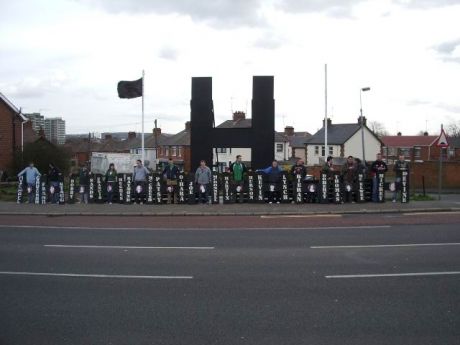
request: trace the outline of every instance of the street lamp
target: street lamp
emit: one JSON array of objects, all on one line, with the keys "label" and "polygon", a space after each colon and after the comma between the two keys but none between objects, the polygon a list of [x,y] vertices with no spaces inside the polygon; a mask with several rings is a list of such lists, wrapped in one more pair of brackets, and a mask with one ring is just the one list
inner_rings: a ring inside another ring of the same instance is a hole
[{"label": "street lamp", "polygon": [[362,142],[362,148],[363,160],[363,164],[365,164],[365,149],[364,130],[364,122],[362,106],[362,92],[365,92],[370,91],[370,87],[364,87],[360,89],[360,119]]}]

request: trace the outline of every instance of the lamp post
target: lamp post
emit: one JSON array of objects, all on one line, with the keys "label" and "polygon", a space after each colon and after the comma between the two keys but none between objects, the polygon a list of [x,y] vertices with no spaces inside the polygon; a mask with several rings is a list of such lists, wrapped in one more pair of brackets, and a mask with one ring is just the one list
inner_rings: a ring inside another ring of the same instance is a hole
[{"label": "lamp post", "polygon": [[365,92],[370,91],[370,87],[364,87],[360,89],[360,121],[361,129],[362,145],[363,163],[365,163],[365,149],[364,130],[364,122],[362,104],[362,92]]}]

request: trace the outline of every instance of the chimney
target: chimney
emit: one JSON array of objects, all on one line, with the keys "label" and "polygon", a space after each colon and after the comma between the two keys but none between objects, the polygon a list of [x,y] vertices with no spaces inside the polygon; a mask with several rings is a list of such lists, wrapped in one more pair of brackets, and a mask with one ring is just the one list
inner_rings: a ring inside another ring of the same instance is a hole
[{"label": "chimney", "polygon": [[[329,118],[327,118],[327,123],[328,127],[332,125],[332,120]],[[325,122],[323,118],[323,127],[325,127]]]},{"label": "chimney", "polygon": [[429,133],[425,131],[423,134],[424,136],[428,136],[429,134]]},{"label": "chimney", "polygon": [[190,131],[191,127],[191,122],[189,121],[188,120],[185,124],[185,129],[186,131]]},{"label": "chimney", "polygon": [[136,132],[128,132],[128,140],[132,140],[136,138]]},{"label": "chimney", "polygon": [[286,126],[284,132],[285,135],[289,137],[292,136],[294,136],[294,127],[290,126]]},{"label": "chimney", "polygon": [[233,113],[233,121],[237,121],[244,120],[245,118],[245,113],[241,111],[237,111]]},{"label": "chimney", "polygon": [[112,135],[110,134],[105,134],[105,140],[112,140]]},{"label": "chimney", "polygon": [[[367,119],[364,115],[362,121],[363,121],[363,125],[366,126],[367,124]],[[358,124],[361,125],[361,116],[359,116],[358,119]]]},{"label": "chimney", "polygon": [[399,132],[398,131],[397,136],[402,136],[402,134],[403,133]]},{"label": "chimney", "polygon": [[161,128],[153,128],[153,135],[156,136],[160,136],[161,134]]}]

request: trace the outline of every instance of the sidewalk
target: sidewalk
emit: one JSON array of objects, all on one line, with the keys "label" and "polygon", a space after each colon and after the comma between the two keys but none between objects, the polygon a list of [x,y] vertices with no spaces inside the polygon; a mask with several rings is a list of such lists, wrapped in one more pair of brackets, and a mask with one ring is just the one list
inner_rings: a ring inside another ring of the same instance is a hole
[{"label": "sidewalk", "polygon": [[441,201],[412,201],[408,204],[394,203],[388,201],[382,204],[373,203],[355,204],[247,204],[189,205],[134,205],[115,204],[111,205],[105,204],[78,204],[52,205],[18,204],[11,202],[0,202],[0,215],[35,215],[58,216],[73,216],[77,215],[92,216],[227,216],[232,215],[249,216],[272,215],[307,215],[342,214],[370,214],[418,212],[451,212],[460,211],[460,194],[442,195]]}]

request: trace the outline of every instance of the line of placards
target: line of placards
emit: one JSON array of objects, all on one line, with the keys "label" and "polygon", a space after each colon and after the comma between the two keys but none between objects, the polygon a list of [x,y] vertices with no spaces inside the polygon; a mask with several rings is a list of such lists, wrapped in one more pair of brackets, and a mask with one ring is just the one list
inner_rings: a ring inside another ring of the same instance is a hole
[{"label": "line of placards", "polygon": [[[237,202],[264,203],[268,192],[272,190],[278,193],[280,203],[342,203],[346,192],[352,193],[356,202],[362,203],[367,201],[370,190],[368,182],[363,174],[359,174],[356,183],[348,184],[343,182],[338,172],[329,177],[325,174],[321,174],[319,181],[313,180],[305,180],[304,175],[295,175],[290,182],[288,173],[282,172],[279,184],[271,184],[265,181],[263,173],[251,173],[247,175],[243,185],[234,184],[229,173],[213,173],[209,191],[211,203],[216,204],[220,203],[220,196],[224,204]],[[164,204],[164,196],[168,193],[166,183],[159,173],[148,174],[146,184],[142,184],[139,191],[137,183],[133,182],[131,174],[119,174],[114,185],[114,202],[128,204],[138,201],[141,195],[142,201],[148,204]],[[64,183],[60,181],[58,191],[54,190],[46,181],[46,176],[37,178],[35,188],[36,192],[34,200],[36,204],[46,204],[52,193],[59,193],[59,203],[74,203],[81,187],[77,183],[77,175],[72,175],[69,180],[69,192],[64,194]],[[173,192],[177,194],[177,204],[195,204],[198,200],[199,187],[194,183],[194,176],[181,173],[178,177],[177,183]],[[103,175],[91,173],[88,186],[89,202],[102,203],[106,201],[107,184],[103,180]],[[408,174],[402,174],[400,202],[405,203],[409,202],[409,185]],[[378,174],[378,202],[385,202],[385,174]],[[21,203],[25,194],[23,188],[23,176],[19,180],[17,195],[17,202]],[[237,189],[239,185],[241,189]]]}]

